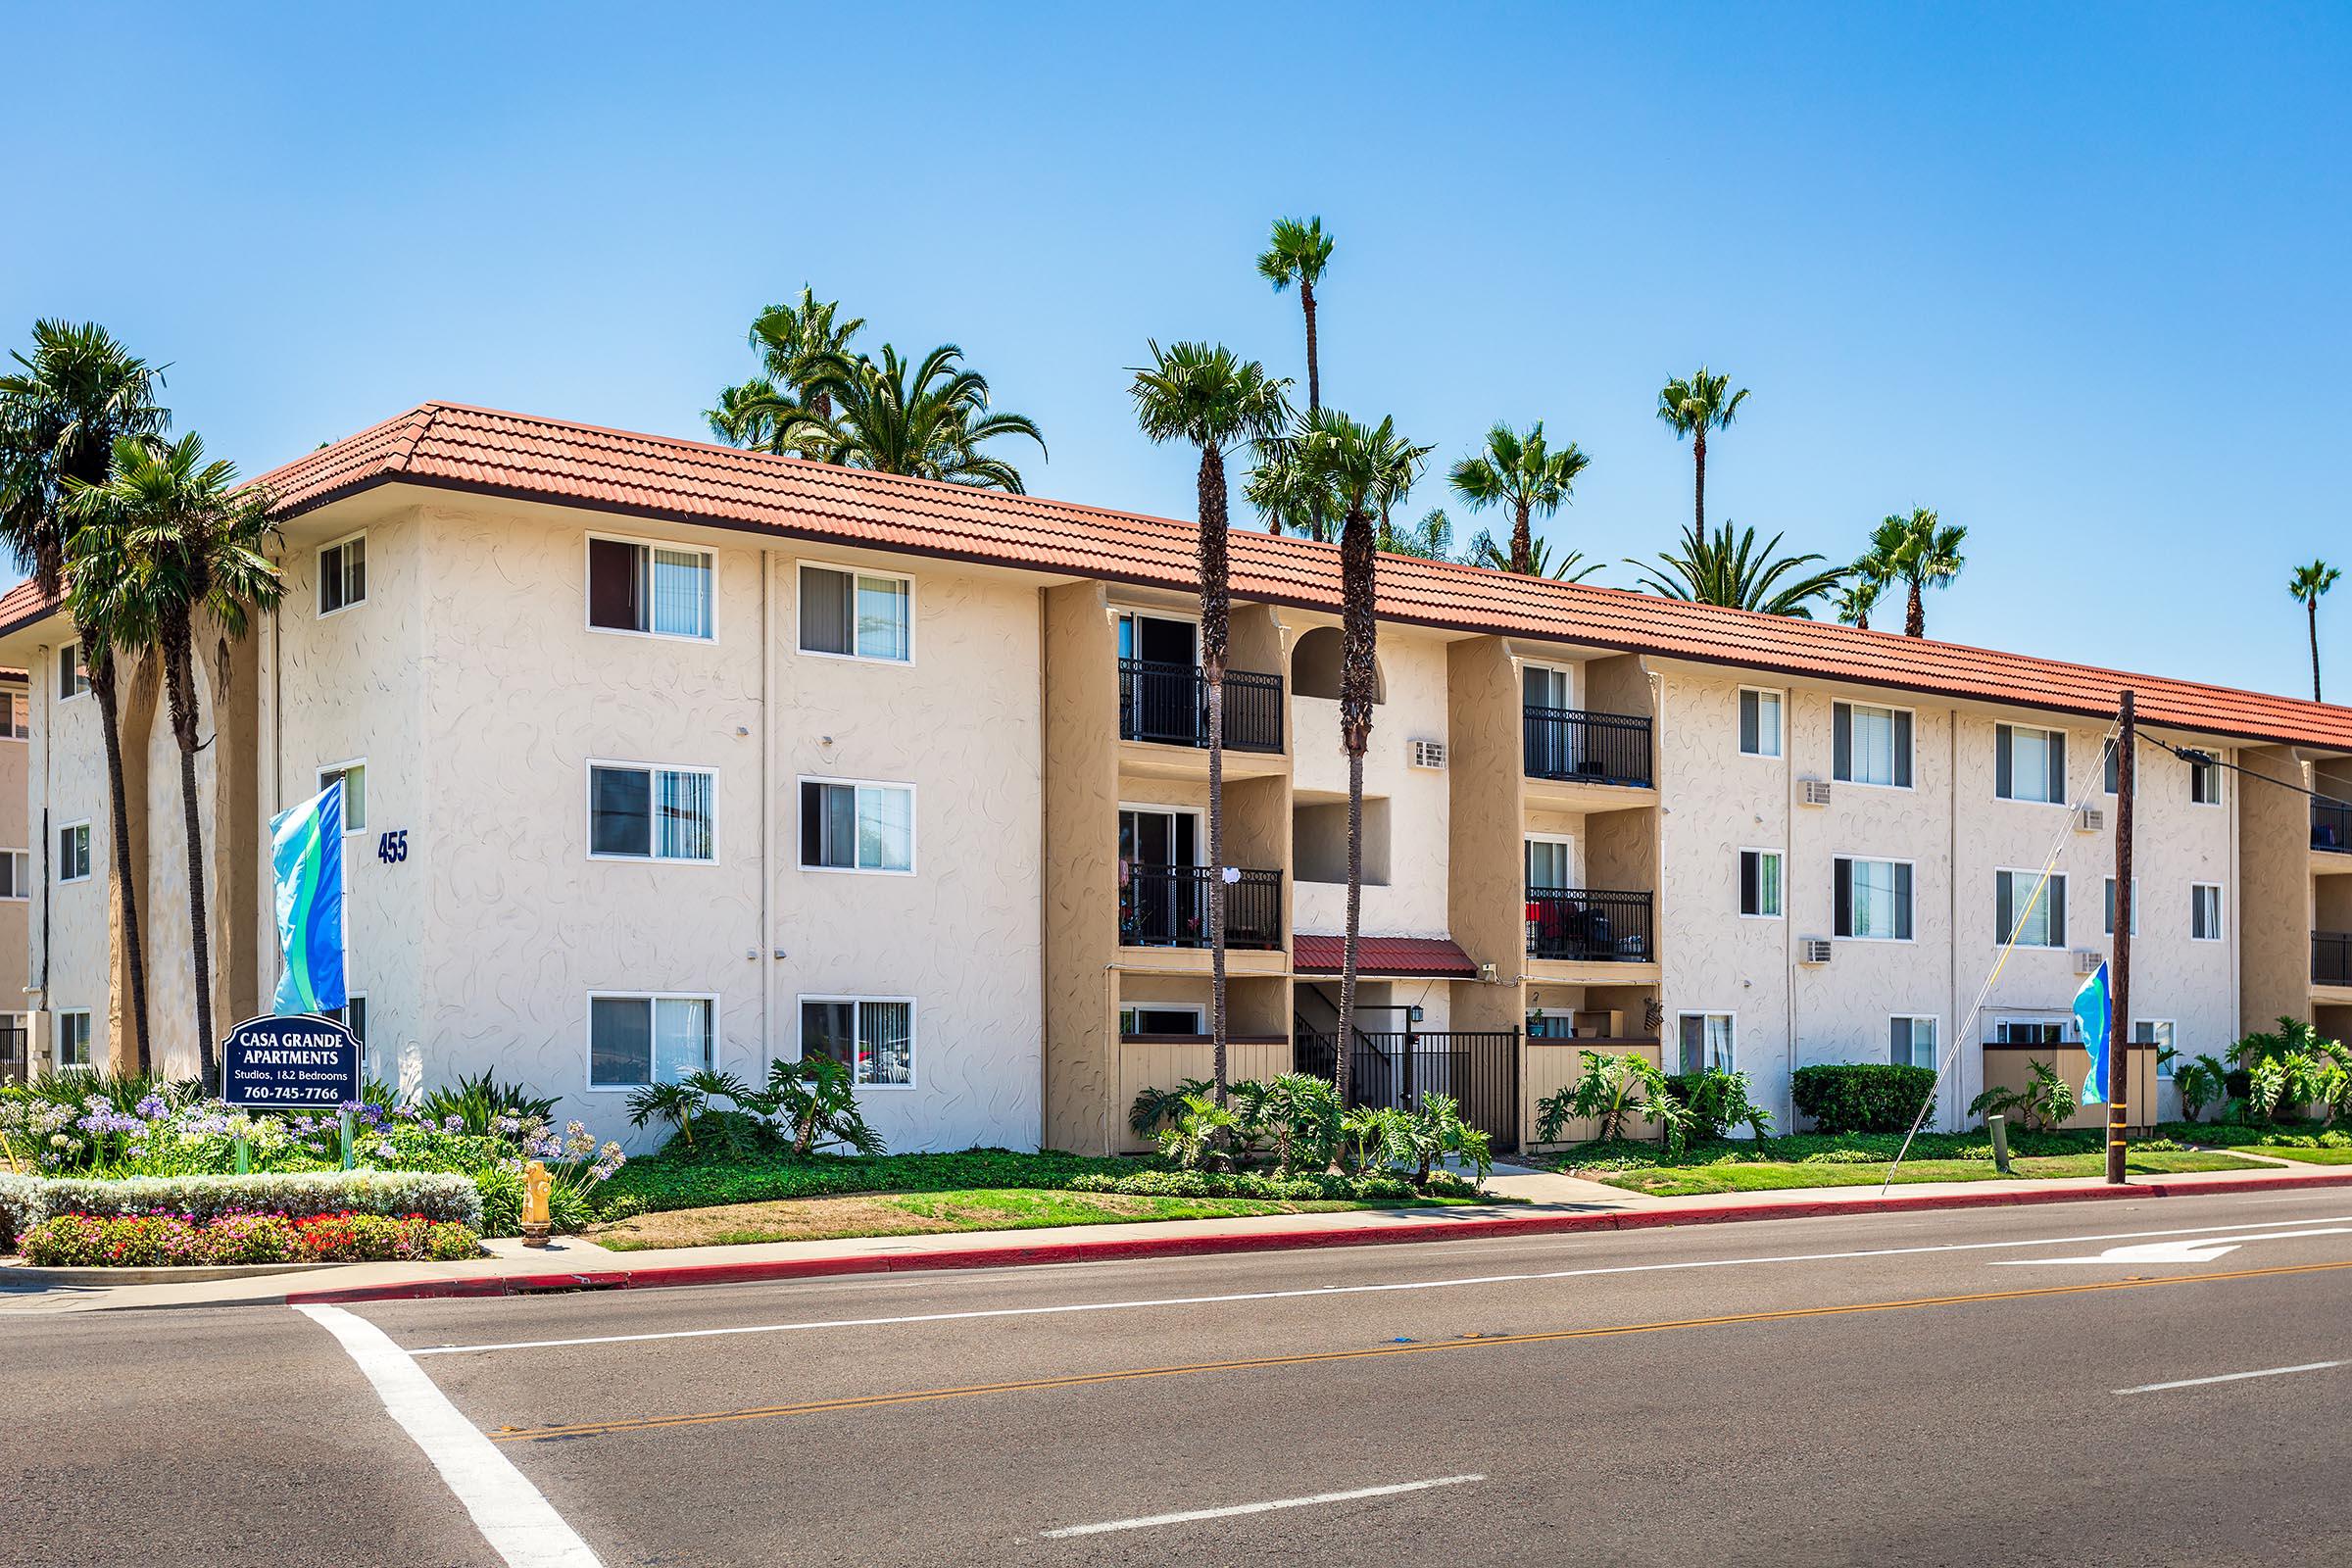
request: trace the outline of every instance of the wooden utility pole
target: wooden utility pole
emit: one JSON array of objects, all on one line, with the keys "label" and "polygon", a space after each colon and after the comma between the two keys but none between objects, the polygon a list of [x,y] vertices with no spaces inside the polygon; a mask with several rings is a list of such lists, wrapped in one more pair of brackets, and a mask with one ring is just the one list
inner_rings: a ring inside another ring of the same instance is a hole
[{"label": "wooden utility pole", "polygon": [[2109,1185],[2126,1184],[2130,1028],[2130,975],[2132,915],[2133,805],[2135,762],[2135,721],[2133,694],[2128,689],[2122,693],[2117,751],[2116,902],[2110,986],[2111,1010],[2107,1061],[2108,1137],[2106,1178]]}]

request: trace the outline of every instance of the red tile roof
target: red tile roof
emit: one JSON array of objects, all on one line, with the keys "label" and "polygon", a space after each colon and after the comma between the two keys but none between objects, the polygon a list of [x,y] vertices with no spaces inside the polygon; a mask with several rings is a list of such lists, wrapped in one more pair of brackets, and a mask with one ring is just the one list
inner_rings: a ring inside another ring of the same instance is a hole
[{"label": "red tile roof", "polygon": [[[1365,975],[1475,979],[1478,967],[1451,939],[1386,937],[1358,937],[1358,972]],[[1294,967],[1298,973],[1337,974],[1342,968],[1344,939],[1339,936],[1300,934],[1294,936]]]},{"label": "red tile roof", "polygon": [[[432,402],[265,474],[288,517],[378,484],[400,482],[587,508],[632,515],[1187,590],[1195,588],[1196,530],[1191,523],[857,470],[701,443]],[[1387,555],[1380,565],[1379,612],[1387,618],[1430,627],[1548,640],[2084,715],[2109,716],[2129,685],[2144,719],[2179,729],[2352,751],[2352,710],[2189,681],[2139,675],[1881,632],[1672,601],[1637,591],[1554,582],[1454,564]],[[1231,552],[1236,595],[1331,612],[1340,606],[1337,547],[1237,528]],[[49,612],[24,584],[0,599],[0,634]]]}]

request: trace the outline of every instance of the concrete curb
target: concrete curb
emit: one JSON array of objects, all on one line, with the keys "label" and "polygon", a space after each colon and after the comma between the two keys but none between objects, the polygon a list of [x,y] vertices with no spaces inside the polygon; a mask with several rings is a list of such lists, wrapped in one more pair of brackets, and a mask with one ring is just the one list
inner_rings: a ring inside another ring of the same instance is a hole
[{"label": "concrete curb", "polygon": [[949,1249],[918,1252],[431,1279],[285,1295],[286,1304],[341,1304],[386,1300],[475,1298],[582,1291],[760,1283],[869,1273],[1004,1267],[1473,1240],[1831,1216],[1850,1212],[1881,1213],[2197,1196],[2233,1192],[2352,1187],[2352,1168],[2345,1171],[2259,1178],[2180,1176],[2136,1182],[2123,1187],[2008,1190],[1855,1199],[1813,1198],[1767,1203],[1730,1203],[1586,1213],[1547,1213],[1455,1221],[1416,1220],[1390,1226],[1356,1226],[1276,1232],[1156,1236],[1029,1246]]},{"label": "concrete curb", "polygon": [[0,1268],[0,1288],[16,1286],[116,1286],[204,1283],[345,1268],[345,1262],[313,1262],[136,1267],[10,1265]]}]

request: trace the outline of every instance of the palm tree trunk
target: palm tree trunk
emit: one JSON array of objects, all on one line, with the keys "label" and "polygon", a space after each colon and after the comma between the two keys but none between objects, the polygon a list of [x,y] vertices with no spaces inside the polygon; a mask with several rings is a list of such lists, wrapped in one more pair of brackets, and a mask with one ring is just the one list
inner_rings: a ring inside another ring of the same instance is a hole
[{"label": "palm tree trunk", "polygon": [[220,1090],[217,1045],[213,1031],[208,916],[196,767],[197,720],[190,629],[183,625],[168,629],[165,642],[166,671],[172,721],[180,756],[180,777],[187,858],[200,1074],[208,1093]]},{"label": "palm tree trunk", "polygon": [[147,990],[142,932],[138,912],[138,882],[132,857],[120,730],[118,671],[111,652],[94,647],[95,640],[85,632],[81,638],[88,681],[98,701],[109,782],[116,886],[122,908],[122,924],[137,1073],[145,1076],[154,1070],[148,1019]]},{"label": "palm tree trunk", "polygon": [[1344,520],[1341,547],[1343,586],[1343,660],[1340,708],[1341,737],[1349,763],[1347,897],[1335,1083],[1342,1106],[1346,1105],[1350,1085],[1349,1066],[1355,1031],[1355,1001],[1361,890],[1363,763],[1371,724],[1374,689],[1376,564],[1370,515],[1352,509]]},{"label": "palm tree trunk", "polygon": [[1516,504],[1510,550],[1510,570],[1515,573],[1528,574],[1533,572],[1532,534],[1529,504],[1523,500]]},{"label": "palm tree trunk", "polygon": [[1335,1078],[1339,1101],[1345,1108],[1350,1086],[1349,1066],[1355,1030],[1355,1004],[1357,982],[1357,956],[1361,903],[1363,771],[1365,755],[1359,746],[1348,749],[1348,802],[1347,890],[1343,947],[1343,962]]},{"label": "palm tree trunk", "polygon": [[1201,602],[1201,660],[1205,690],[1209,775],[1208,823],[1209,845],[1208,921],[1212,971],[1211,1036],[1213,1099],[1220,1107],[1227,1103],[1229,1018],[1226,922],[1228,890],[1225,880],[1223,803],[1224,738],[1223,688],[1229,642],[1228,501],[1222,450],[1203,445],[1198,478],[1200,529]]},{"label": "palm tree trunk", "polygon": [[1925,629],[1924,601],[1920,582],[1914,578],[1908,585],[1908,602],[1905,624],[1905,635],[1915,638],[1924,638]]},{"label": "palm tree trunk", "polygon": [[2317,594],[2307,601],[2315,703],[2322,701],[2321,667],[2316,625],[2316,613]]},{"label": "palm tree trunk", "polygon": [[[1308,387],[1308,412],[1310,418],[1319,412],[1319,360],[1317,326],[1317,309],[1311,280],[1301,273],[1300,294],[1304,323]],[[1311,537],[1319,543],[1328,540],[1328,523],[1319,496],[1311,505]]]},{"label": "palm tree trunk", "polygon": [[1706,438],[1704,426],[1702,422],[1693,432],[1694,475],[1694,521],[1699,539],[1704,540],[1706,532],[1704,506],[1704,486],[1706,456]]}]

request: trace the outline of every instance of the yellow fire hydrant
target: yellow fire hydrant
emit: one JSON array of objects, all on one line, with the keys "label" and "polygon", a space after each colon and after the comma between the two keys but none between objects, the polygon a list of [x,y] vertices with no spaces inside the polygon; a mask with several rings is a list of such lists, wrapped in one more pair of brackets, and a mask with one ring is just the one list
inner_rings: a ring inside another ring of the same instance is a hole
[{"label": "yellow fire hydrant", "polygon": [[526,1167],[521,1228],[526,1246],[542,1249],[550,1245],[552,1227],[551,1202],[553,1179],[540,1161],[533,1160]]}]

